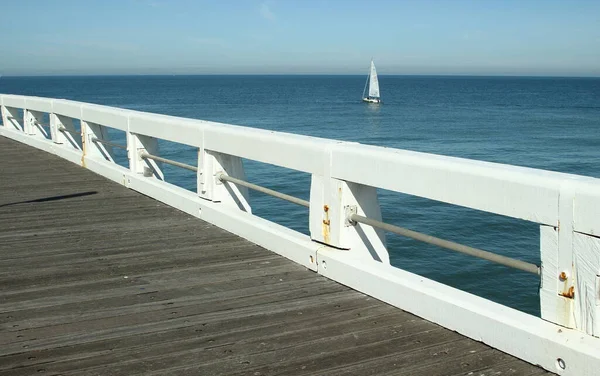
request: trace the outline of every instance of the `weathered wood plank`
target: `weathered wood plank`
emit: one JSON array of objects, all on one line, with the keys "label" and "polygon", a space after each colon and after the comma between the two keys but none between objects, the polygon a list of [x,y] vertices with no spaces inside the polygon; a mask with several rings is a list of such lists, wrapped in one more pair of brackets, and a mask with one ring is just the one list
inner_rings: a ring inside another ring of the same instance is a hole
[{"label": "weathered wood plank", "polygon": [[62,374],[77,375],[186,375],[209,374],[267,375],[398,374],[416,375],[517,374],[531,375],[544,374],[543,370],[335,283],[231,234],[121,186],[66,161],[0,137],[0,375]]}]

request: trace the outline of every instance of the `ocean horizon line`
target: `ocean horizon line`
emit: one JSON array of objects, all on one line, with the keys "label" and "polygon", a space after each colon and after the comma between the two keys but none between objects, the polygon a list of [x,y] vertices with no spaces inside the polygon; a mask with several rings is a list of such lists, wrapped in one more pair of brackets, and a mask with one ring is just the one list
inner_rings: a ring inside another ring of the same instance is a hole
[{"label": "ocean horizon line", "polygon": [[[135,74],[129,73],[125,74],[99,74],[92,73],[88,74],[42,74],[20,75],[8,75],[0,74],[0,78],[75,78],[79,77],[83,78],[104,77],[294,77],[363,77],[367,74],[357,73],[352,74],[322,73],[227,73],[171,74],[166,73],[156,74]],[[592,75],[588,76],[576,75],[545,75],[523,74],[524,75],[508,74],[385,74],[379,73],[378,76],[383,77],[448,78],[548,78],[557,79],[561,78],[576,79],[600,79],[600,75]]]}]

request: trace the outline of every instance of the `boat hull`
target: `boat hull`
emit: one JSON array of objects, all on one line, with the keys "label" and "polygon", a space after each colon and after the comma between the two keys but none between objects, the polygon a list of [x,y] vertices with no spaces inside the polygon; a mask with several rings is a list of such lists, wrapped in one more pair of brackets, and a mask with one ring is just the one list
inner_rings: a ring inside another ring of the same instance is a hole
[{"label": "boat hull", "polygon": [[382,103],[380,99],[378,98],[362,98],[363,102],[369,103],[378,104]]}]

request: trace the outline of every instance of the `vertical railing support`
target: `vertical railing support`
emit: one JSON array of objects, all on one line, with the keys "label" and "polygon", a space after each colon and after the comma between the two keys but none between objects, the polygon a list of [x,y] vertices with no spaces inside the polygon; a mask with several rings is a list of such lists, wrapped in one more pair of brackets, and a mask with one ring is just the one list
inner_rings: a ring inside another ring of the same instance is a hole
[{"label": "vertical railing support", "polygon": [[35,134],[35,130],[34,123],[35,119],[33,115],[30,110],[24,109],[23,110],[23,131],[28,135],[33,135]]},{"label": "vertical railing support", "polygon": [[540,293],[541,317],[546,320],[565,327],[571,328],[575,328],[574,303],[574,298],[567,296],[570,289],[569,282],[574,277],[572,268],[565,269],[559,265],[559,229],[551,226],[542,225],[540,228],[540,246],[542,270],[541,275]]},{"label": "vertical railing support", "polygon": [[219,174],[228,175],[239,179],[246,180],[242,159],[238,157],[230,155],[207,150],[201,147],[199,150],[197,182],[199,197],[215,202],[219,202],[229,206],[235,207],[243,211],[251,213],[248,189],[228,182],[223,182],[218,179]]},{"label": "vertical railing support", "polygon": [[81,120],[81,126],[84,158],[90,158],[102,160],[107,160],[114,163],[114,159],[112,147],[98,142],[94,142],[94,139],[105,140],[109,140],[108,132],[107,128],[101,125],[86,121]]},{"label": "vertical railing support", "polygon": [[25,133],[32,136],[46,138],[48,137],[48,134],[41,124],[43,123],[43,113],[36,111],[24,109],[24,119]]},{"label": "vertical railing support", "polygon": [[574,311],[574,301],[576,273],[573,262],[573,202],[574,196],[571,183],[567,181],[562,184],[559,192],[558,209],[558,227],[541,226],[541,234],[540,238],[542,269],[542,279],[540,295],[541,313],[544,319],[569,328],[577,327]]},{"label": "vertical railing support", "polygon": [[[558,255],[561,250],[559,246],[559,230],[549,226],[541,226],[542,281],[540,291],[541,313],[542,318],[559,325],[575,329],[593,336],[600,337],[600,237],[574,232],[572,246],[574,258],[573,267],[568,273],[558,266]],[[569,285],[570,281],[573,281],[573,286]]]},{"label": "vertical railing support", "polygon": [[[50,126],[51,136],[54,143],[59,144],[71,145],[73,147],[80,150],[82,149],[82,143],[81,132],[77,132],[73,124],[73,119],[68,117],[63,116],[52,113],[50,116]],[[77,133],[80,133],[79,137],[78,138]],[[62,128],[66,131],[61,131]]]},{"label": "vertical railing support", "polygon": [[9,119],[10,114],[9,113],[8,109],[3,104],[0,108],[2,118],[3,126],[4,127],[8,129],[14,128],[13,127]]},{"label": "vertical railing support", "polygon": [[351,254],[357,257],[365,257],[382,263],[389,264],[389,255],[386,248],[385,235],[383,231],[372,227],[350,223],[346,217],[352,212],[375,219],[381,220],[381,213],[376,188],[312,174],[310,198],[309,225],[312,240],[338,248],[350,250]]},{"label": "vertical railing support", "polygon": [[600,271],[600,239],[596,236],[580,233],[574,231],[574,211],[576,195],[575,190],[576,186],[574,181],[567,180],[561,185],[558,206],[559,221],[557,227],[541,225],[540,230],[540,243],[542,267],[542,280],[540,290],[541,315],[543,319],[565,327],[572,328],[591,335],[600,336]]},{"label": "vertical railing support", "polygon": [[133,173],[147,177],[153,177],[160,180],[164,180],[164,174],[162,170],[162,163],[155,161],[156,160],[142,158],[143,153],[147,153],[153,155],[159,155],[159,148],[158,141],[155,137],[145,136],[139,134],[128,132],[127,136],[129,167]]},{"label": "vertical railing support", "polygon": [[583,332],[596,337],[600,337],[600,237],[575,232],[573,238],[574,260],[574,267],[576,271],[574,306],[574,313],[577,329]]},{"label": "vertical railing support", "polygon": [[64,144],[69,142],[67,138],[63,133],[66,133],[59,130],[63,128],[66,129],[66,128],[61,121],[59,115],[52,113],[49,115],[50,119],[50,132],[52,141],[57,144]]}]

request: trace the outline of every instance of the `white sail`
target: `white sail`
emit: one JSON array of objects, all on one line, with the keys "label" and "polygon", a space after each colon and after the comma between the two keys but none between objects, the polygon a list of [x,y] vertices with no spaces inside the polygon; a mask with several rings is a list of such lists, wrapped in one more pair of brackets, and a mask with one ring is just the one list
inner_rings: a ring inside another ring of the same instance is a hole
[{"label": "white sail", "polygon": [[379,90],[379,86],[377,74],[375,66],[372,60],[371,62],[370,72],[369,91],[369,97],[378,98],[380,97]]}]

